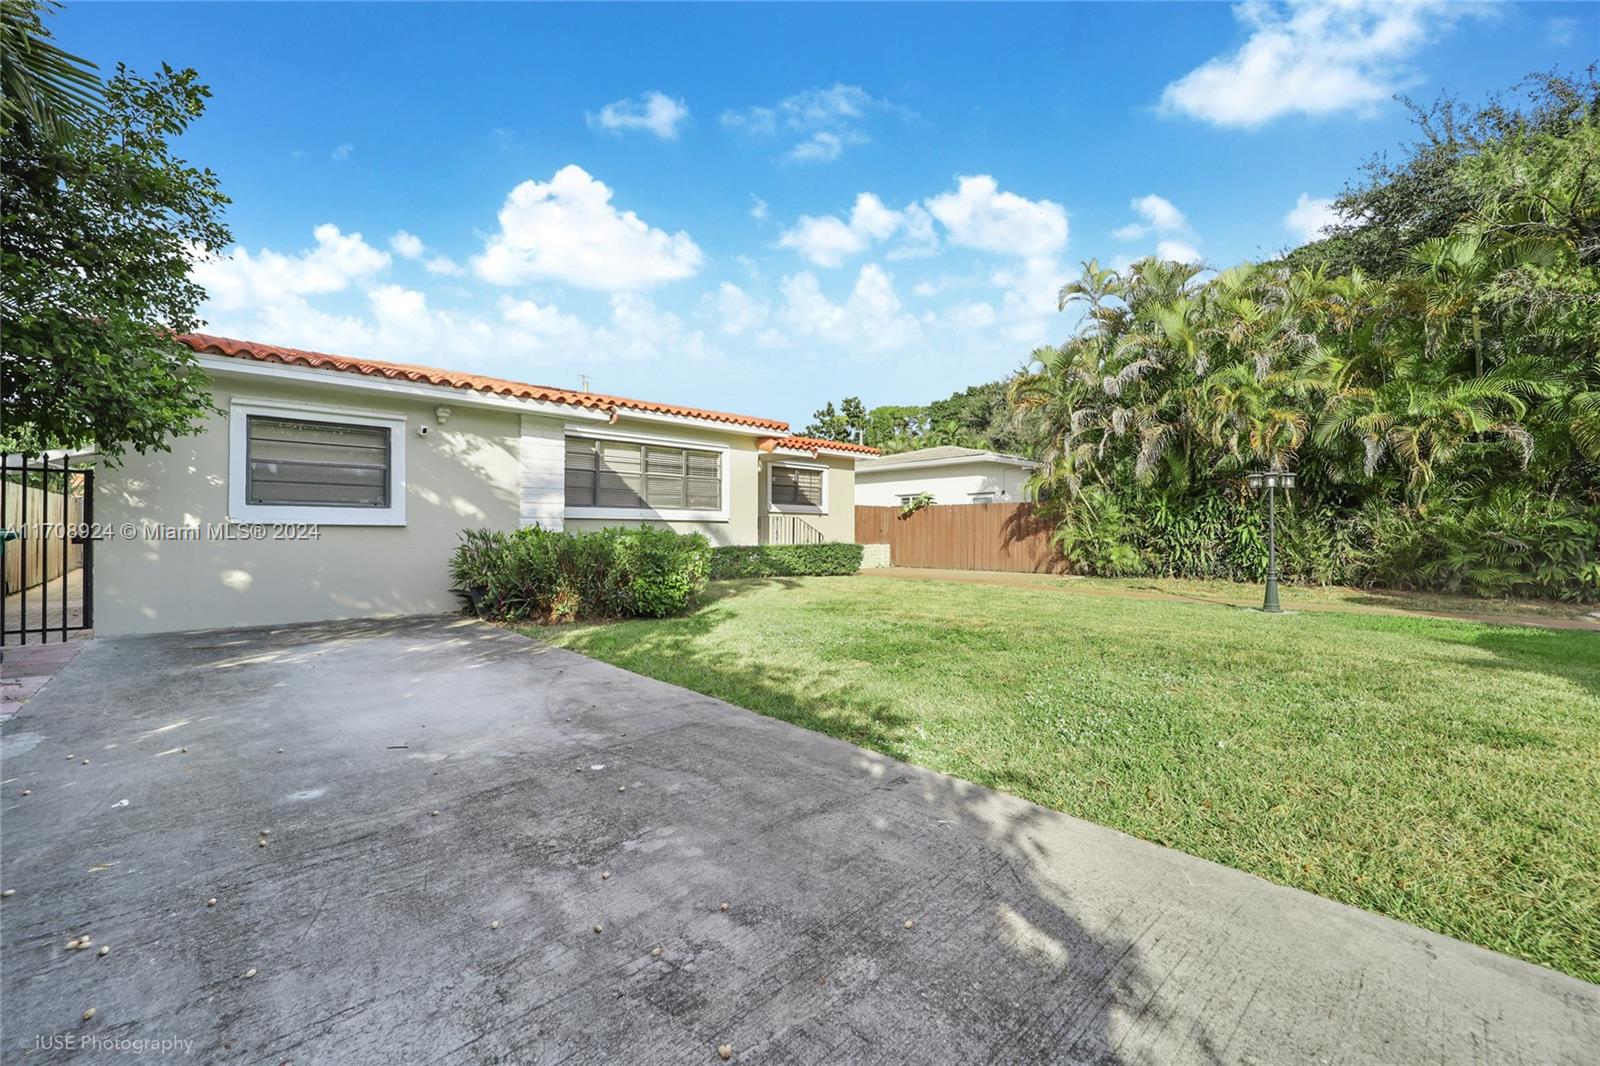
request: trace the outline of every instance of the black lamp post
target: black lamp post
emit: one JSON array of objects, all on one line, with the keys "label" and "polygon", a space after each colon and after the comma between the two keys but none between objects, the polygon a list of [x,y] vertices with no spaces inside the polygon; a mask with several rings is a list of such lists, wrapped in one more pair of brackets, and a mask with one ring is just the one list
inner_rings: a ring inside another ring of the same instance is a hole
[{"label": "black lamp post", "polygon": [[1262,611],[1268,613],[1281,613],[1278,592],[1279,575],[1275,543],[1275,496],[1277,489],[1291,490],[1295,484],[1295,473],[1283,470],[1276,463],[1271,469],[1247,473],[1247,482],[1252,490],[1258,491],[1265,486],[1269,497],[1269,559],[1264,600]]}]

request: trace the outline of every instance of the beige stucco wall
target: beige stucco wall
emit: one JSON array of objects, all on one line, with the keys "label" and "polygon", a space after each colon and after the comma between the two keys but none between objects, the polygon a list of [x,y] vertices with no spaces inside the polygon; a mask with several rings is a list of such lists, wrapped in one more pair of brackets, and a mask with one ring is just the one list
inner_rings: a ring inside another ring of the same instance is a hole
[{"label": "beige stucco wall", "polygon": [[[115,531],[132,522],[140,533],[101,540],[95,548],[95,630],[105,635],[457,610],[460,602],[449,590],[447,562],[461,529],[476,526],[511,529],[518,525],[519,415],[457,404],[446,426],[437,426],[433,411],[438,401],[375,395],[347,389],[286,384],[263,378],[215,376],[214,397],[224,411],[234,397],[324,404],[406,419],[406,524],[402,526],[322,526],[317,540],[159,540],[145,534],[145,527],[205,526],[228,519],[228,420],[214,416],[200,435],[172,440],[172,452],[125,456],[121,467],[104,467],[97,473],[95,522]],[[432,428],[426,439],[415,434],[422,423]]]},{"label": "beige stucco wall", "polygon": [[[102,465],[96,480],[95,521],[114,534],[95,546],[95,630],[103,635],[290,623],[303,621],[455,611],[461,604],[450,588],[447,564],[462,528],[514,529],[523,522],[523,491],[530,473],[524,439],[525,417],[560,434],[572,415],[480,407],[447,395],[414,397],[346,385],[343,375],[327,384],[224,372],[213,375],[214,401],[225,413],[234,400],[284,403],[303,408],[309,417],[349,414],[405,420],[405,524],[362,526],[319,523],[316,539],[241,537],[239,531],[256,527],[229,524],[230,422],[225,415],[213,416],[199,435],[172,440],[172,452],[125,456],[120,466]],[[726,448],[729,507],[727,520],[687,521],[564,517],[564,527],[572,532],[646,524],[705,534],[715,545],[760,543],[766,528],[766,458],[754,435],[622,416],[614,423],[579,427]],[[828,467],[828,514],[801,516],[831,540],[854,540],[854,463],[848,458],[830,456],[805,462]],[[559,445],[547,469],[535,474],[560,491]],[[443,401],[452,408],[448,422],[439,425],[434,409]],[[190,530],[199,534],[173,538],[168,530]]]},{"label": "beige stucco wall", "polygon": [[[763,464],[818,466],[826,467],[826,514],[798,513],[797,517],[819,530],[828,542],[854,543],[855,537],[855,464],[852,458],[822,454],[817,459],[779,456],[764,459]],[[763,523],[771,512],[767,495],[768,483],[766,469],[760,471],[760,506]]]}]

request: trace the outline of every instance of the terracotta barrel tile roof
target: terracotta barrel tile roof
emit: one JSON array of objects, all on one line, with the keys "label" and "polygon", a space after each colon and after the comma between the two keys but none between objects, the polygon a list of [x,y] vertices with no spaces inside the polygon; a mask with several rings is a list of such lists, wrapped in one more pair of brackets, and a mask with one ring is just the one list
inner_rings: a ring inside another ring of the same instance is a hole
[{"label": "terracotta barrel tile roof", "polygon": [[563,404],[609,412],[619,408],[754,427],[782,432],[789,428],[786,422],[730,413],[557,388],[423,366],[340,356],[201,334],[185,334],[175,339],[198,352],[256,361],[352,373],[415,383],[490,393],[502,396]]},{"label": "terracotta barrel tile roof", "polygon": [[855,443],[798,436],[787,436],[778,438],[766,438],[760,442],[759,447],[766,452],[777,448],[814,451],[823,450],[877,456],[879,449]]}]

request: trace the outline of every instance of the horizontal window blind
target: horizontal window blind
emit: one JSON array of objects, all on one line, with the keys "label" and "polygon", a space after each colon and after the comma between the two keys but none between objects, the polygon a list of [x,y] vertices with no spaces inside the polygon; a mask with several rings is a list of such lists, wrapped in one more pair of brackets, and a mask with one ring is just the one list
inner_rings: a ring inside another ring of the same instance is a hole
[{"label": "horizontal window blind", "polygon": [[721,464],[718,452],[573,437],[566,438],[566,501],[569,506],[615,508],[634,510],[719,510],[721,506]]},{"label": "horizontal window blind", "polygon": [[771,502],[776,505],[822,507],[822,471],[818,470],[774,465],[771,472]]},{"label": "horizontal window blind", "polygon": [[246,499],[251,505],[276,505],[385,508],[389,506],[391,457],[389,428],[316,421],[282,419],[251,415],[247,419],[247,444]]}]

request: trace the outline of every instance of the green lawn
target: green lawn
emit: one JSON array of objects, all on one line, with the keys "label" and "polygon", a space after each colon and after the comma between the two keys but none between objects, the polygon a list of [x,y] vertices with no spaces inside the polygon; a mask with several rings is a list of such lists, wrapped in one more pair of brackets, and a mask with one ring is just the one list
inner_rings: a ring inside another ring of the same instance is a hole
[{"label": "green lawn", "polygon": [[531,634],[621,666],[1234,867],[1600,982],[1600,634],[1315,611],[1273,617],[1218,603],[1158,601],[1074,592],[1070,586],[1012,587],[863,578],[807,578],[718,584],[704,608],[684,619],[531,630]]}]

